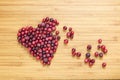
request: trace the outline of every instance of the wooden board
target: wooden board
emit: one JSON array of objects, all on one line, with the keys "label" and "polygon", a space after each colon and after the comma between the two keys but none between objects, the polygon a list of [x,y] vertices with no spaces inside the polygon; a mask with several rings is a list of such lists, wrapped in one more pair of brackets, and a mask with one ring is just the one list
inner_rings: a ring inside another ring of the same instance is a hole
[{"label": "wooden board", "polygon": [[[120,58],[119,54],[120,46],[120,0],[45,0],[47,1],[39,0],[0,0],[0,80],[24,80],[57,79],[120,79]],[[16,37],[17,32],[21,27],[29,25],[36,27],[38,23],[40,23],[42,18],[46,17],[47,16],[52,17],[57,19],[61,23],[60,24],[57,29],[60,30],[60,34],[61,38],[58,49],[56,53],[52,62],[51,66],[47,67],[43,67],[40,62],[35,60],[35,59],[30,56],[25,48],[18,44]],[[93,47],[93,48],[91,52],[92,56],[95,51],[96,51],[97,41],[98,38],[102,38],[104,43],[107,47],[109,51],[108,54],[103,57],[103,59],[96,59],[96,63],[95,64],[92,68],[90,68],[86,65],[85,65],[83,61],[85,57],[84,56],[86,52],[86,45],[90,43]],[[63,41],[65,38],[65,33],[61,30],[64,25],[73,27],[73,28],[75,32],[75,37],[72,41],[71,40],[67,46],[64,46]],[[74,58],[71,55],[71,48],[74,48],[73,47],[77,48],[77,51],[81,51],[82,55],[80,59]],[[102,69],[101,64],[103,62],[107,62],[107,67],[104,69]]]}]

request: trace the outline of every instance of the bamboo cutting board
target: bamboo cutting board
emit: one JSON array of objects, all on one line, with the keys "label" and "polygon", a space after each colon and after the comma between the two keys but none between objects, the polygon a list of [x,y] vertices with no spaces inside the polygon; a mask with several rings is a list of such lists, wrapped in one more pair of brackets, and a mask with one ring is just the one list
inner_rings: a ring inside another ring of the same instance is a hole
[{"label": "bamboo cutting board", "polygon": [[[120,46],[120,0],[45,0],[47,1],[39,0],[0,0],[0,80],[24,80],[57,79],[120,79],[120,58],[119,54]],[[61,24],[56,28],[61,31],[60,32],[61,39],[59,43],[59,46],[50,66],[48,67],[43,67],[40,62],[31,57],[25,48],[18,44],[16,37],[17,32],[21,27],[29,25],[36,27],[38,23],[40,23],[42,18],[46,17],[47,16],[52,17],[58,19],[58,20]],[[84,60],[86,51],[86,46],[87,44],[91,44],[93,48],[91,52],[92,56],[95,51],[96,51],[97,41],[98,38],[102,38],[104,43],[107,47],[109,51],[108,54],[103,57],[103,59],[96,59],[96,61],[95,65],[91,68],[84,64]],[[73,40],[69,42],[69,43],[66,47],[63,43],[64,38],[65,40],[65,33],[61,30],[64,25],[73,27],[73,28],[75,32],[75,36]],[[74,47],[78,49],[76,50],[82,52],[82,56],[78,59],[71,56],[71,48],[73,48]],[[102,61],[103,62],[107,62],[107,66],[104,70],[101,66]]]}]

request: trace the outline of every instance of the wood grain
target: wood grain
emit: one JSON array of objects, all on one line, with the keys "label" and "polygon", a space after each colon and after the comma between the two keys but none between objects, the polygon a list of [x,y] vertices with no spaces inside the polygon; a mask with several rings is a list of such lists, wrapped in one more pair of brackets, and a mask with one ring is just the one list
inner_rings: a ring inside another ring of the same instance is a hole
[{"label": "wood grain", "polygon": [[[120,58],[119,54],[120,46],[120,0],[45,0],[47,1],[39,0],[0,0],[0,80],[24,80],[57,79],[120,79]],[[60,36],[62,37],[59,43],[59,46],[51,65],[51,66],[47,67],[43,67],[39,61],[37,61],[29,55],[26,49],[19,44],[18,43],[16,39],[16,36],[18,29],[24,26],[31,25],[35,27],[36,27],[38,23],[40,23],[42,18],[47,17],[45,16],[49,16],[55,18],[59,20],[60,24],[57,29],[60,30]],[[88,44],[93,44],[93,48],[91,52],[92,55],[95,50],[96,52],[97,40],[98,38],[102,38],[109,51],[107,55],[105,55],[101,61],[98,57],[95,64],[92,68],[90,68],[86,65],[83,62],[84,56],[86,52],[86,45]],[[65,26],[63,25],[72,26],[75,32],[75,37],[66,47],[63,43],[63,39],[65,39],[65,34],[62,30],[62,26]],[[76,47],[75,48],[82,53],[81,59],[77,59],[72,57],[70,52],[72,47]],[[101,64],[103,62],[107,62],[107,67],[104,69],[102,69]]]}]

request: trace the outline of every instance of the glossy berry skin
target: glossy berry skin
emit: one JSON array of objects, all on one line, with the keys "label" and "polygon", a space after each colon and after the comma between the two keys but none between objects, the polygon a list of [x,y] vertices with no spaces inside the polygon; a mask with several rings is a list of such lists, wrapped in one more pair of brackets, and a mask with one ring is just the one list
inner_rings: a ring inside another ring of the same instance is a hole
[{"label": "glossy berry skin", "polygon": [[69,27],[69,31],[72,31],[72,29],[73,28]]},{"label": "glossy berry skin", "polygon": [[91,59],[90,61],[91,63],[95,63],[95,59]]},{"label": "glossy berry skin", "polygon": [[76,56],[79,57],[81,56],[81,53],[79,52],[77,52]]},{"label": "glossy berry skin", "polygon": [[105,68],[107,64],[104,62],[102,64],[103,69],[104,68]]},{"label": "glossy berry skin", "polygon": [[63,26],[63,30],[67,30],[67,27],[65,26]]},{"label": "glossy berry skin", "polygon": [[97,53],[96,51],[94,54],[95,57],[98,57],[99,55],[98,51]]},{"label": "glossy berry skin", "polygon": [[107,48],[106,47],[105,45],[101,45],[101,49],[103,50]]},{"label": "glossy berry skin", "polygon": [[103,57],[103,53],[99,53],[99,57]]},{"label": "glossy berry skin", "polygon": [[101,44],[102,43],[102,39],[98,39],[98,43]]},{"label": "glossy berry skin", "polygon": [[68,44],[69,40],[68,42],[68,39],[64,39],[64,44]]},{"label": "glossy berry skin", "polygon": [[91,56],[90,53],[86,53],[86,58],[89,58]]},{"label": "glossy berry skin", "polygon": [[84,61],[84,63],[87,63],[91,60],[89,58],[85,58]]},{"label": "glossy berry skin", "polygon": [[87,50],[91,50],[92,46],[91,45],[87,45]]},{"label": "glossy berry skin", "polygon": [[101,45],[98,45],[97,48],[99,51],[101,49]]},{"label": "glossy berry skin", "polygon": [[76,52],[76,49],[74,48],[72,48],[72,53]]},{"label": "glossy berry skin", "polygon": [[55,33],[56,35],[60,35],[58,34],[61,32],[57,31]]},{"label": "glossy berry skin", "polygon": [[105,50],[102,50],[105,55],[108,51],[107,49],[103,49]]},{"label": "glossy berry skin", "polygon": [[73,57],[77,55],[77,53],[76,52],[72,52],[72,55]]}]

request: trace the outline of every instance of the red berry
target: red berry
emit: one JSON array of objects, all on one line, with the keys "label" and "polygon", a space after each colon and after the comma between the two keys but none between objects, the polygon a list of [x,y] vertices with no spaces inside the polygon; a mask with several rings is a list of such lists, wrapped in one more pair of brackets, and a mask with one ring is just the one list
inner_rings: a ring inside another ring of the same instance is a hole
[{"label": "red berry", "polygon": [[104,49],[103,52],[105,54],[109,51],[106,49]]},{"label": "red berry", "polygon": [[80,51],[79,53],[78,51],[76,55],[78,56],[76,57],[78,57],[82,56],[81,55]]},{"label": "red berry", "polygon": [[68,44],[69,40],[68,42],[68,39],[64,39],[64,44]]},{"label": "red berry", "polygon": [[90,68],[92,66],[93,66],[94,63],[90,62],[89,63]]},{"label": "red berry", "polygon": [[90,61],[91,63],[95,63],[95,59],[91,59]]},{"label": "red berry", "polygon": [[101,45],[98,45],[97,47],[98,51],[101,47]]},{"label": "red berry", "polygon": [[98,39],[98,43],[101,44],[102,43],[102,39]]},{"label": "red berry", "polygon": [[102,64],[103,69],[105,67],[106,67],[107,64],[104,62]]},{"label": "red berry", "polygon": [[99,53],[99,57],[103,57],[103,53]]},{"label": "red berry", "polygon": [[67,32],[66,35],[68,39],[71,35],[70,32]]},{"label": "red berry", "polygon": [[69,27],[69,31],[72,31],[72,29],[73,28]]},{"label": "red berry", "polygon": [[67,27],[65,26],[64,25],[63,30],[67,30]]},{"label": "red berry", "polygon": [[92,46],[91,45],[87,45],[87,50],[91,50]]},{"label": "red berry", "polygon": [[72,48],[72,53],[76,52],[76,49],[74,48]]},{"label": "red berry", "polygon": [[89,61],[89,58],[85,58],[84,61],[86,63],[90,62]]},{"label": "red berry", "polygon": [[76,52],[72,52],[72,56],[76,56],[77,53]]},{"label": "red berry", "polygon": [[59,31],[56,31],[55,34],[58,35],[59,35]]},{"label": "red berry", "polygon": [[105,45],[101,45],[101,49],[103,50],[107,48],[106,47]]},{"label": "red berry", "polygon": [[99,53],[97,52],[95,52],[94,55],[96,57],[98,57]]}]

